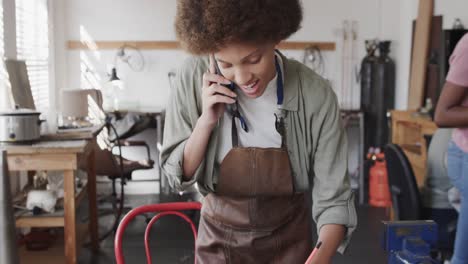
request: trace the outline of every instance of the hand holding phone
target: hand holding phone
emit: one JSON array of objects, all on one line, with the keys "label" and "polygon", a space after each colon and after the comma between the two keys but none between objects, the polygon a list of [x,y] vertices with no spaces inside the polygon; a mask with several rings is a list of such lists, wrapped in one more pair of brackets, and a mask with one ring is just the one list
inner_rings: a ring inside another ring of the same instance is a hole
[{"label": "hand holding phone", "polygon": [[[220,76],[224,77],[221,72],[217,63],[214,57],[214,55],[210,55],[212,56],[210,57],[214,64],[215,68],[215,74],[219,75]],[[226,87],[232,91],[234,92],[235,88],[235,84],[232,82],[229,83],[231,84],[220,84]]]},{"label": "hand holding phone", "polygon": [[214,57],[214,55],[210,55],[210,61],[209,68],[208,72],[204,73],[203,77],[202,98],[203,104],[202,115],[199,120],[203,121],[206,125],[214,126],[223,113],[224,113],[226,104],[232,104],[236,102],[234,98],[237,97],[236,93],[226,86],[232,85],[232,82],[220,75],[216,74],[216,70],[217,66]]}]

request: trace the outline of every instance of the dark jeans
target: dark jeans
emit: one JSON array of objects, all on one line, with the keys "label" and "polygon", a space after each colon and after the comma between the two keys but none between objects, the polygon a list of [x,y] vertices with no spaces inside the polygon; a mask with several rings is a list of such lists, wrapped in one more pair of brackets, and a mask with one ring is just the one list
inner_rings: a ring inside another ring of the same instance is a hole
[{"label": "dark jeans", "polygon": [[423,208],[423,219],[434,220],[438,225],[438,249],[443,250],[449,250],[453,249],[457,222],[458,214],[455,209],[443,209],[427,208]]}]

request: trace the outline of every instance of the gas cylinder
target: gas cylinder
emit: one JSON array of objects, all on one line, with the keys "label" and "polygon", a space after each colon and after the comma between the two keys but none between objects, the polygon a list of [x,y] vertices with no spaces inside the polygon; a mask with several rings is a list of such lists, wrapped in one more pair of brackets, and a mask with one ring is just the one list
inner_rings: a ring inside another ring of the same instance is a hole
[{"label": "gas cylinder", "polygon": [[377,40],[366,40],[365,43],[367,54],[364,58],[361,63],[360,79],[361,87],[361,109],[365,112],[370,111],[370,107],[372,103],[372,87],[373,89],[372,77],[375,70],[375,64],[378,58],[374,54],[377,48]]},{"label": "gas cylinder", "polygon": [[374,163],[369,172],[369,205],[376,207],[391,207],[391,198],[389,189],[387,171],[385,158],[384,153],[377,153],[375,154],[369,154],[368,158],[372,159]]},{"label": "gas cylinder", "polygon": [[[365,123],[364,149],[367,150],[371,147],[384,147],[389,141],[387,111],[394,109],[395,87],[395,62],[389,57],[391,41],[386,41],[366,40],[366,48],[367,54],[362,61],[360,74],[361,90],[361,109],[364,113]],[[379,56],[373,55],[378,47]]]},{"label": "gas cylinder", "polygon": [[372,131],[374,138],[374,147],[384,147],[389,141],[389,128],[387,112],[394,109],[395,93],[395,62],[389,57],[391,41],[380,41],[378,45],[379,51],[379,56],[377,59],[375,66],[375,70],[373,73],[373,92],[371,108],[375,116],[374,120],[376,125],[375,130]]},{"label": "gas cylinder", "polygon": [[368,132],[376,129],[376,124],[373,122],[375,114],[372,113],[373,95],[373,77],[375,70],[376,66],[377,58],[374,54],[377,48],[377,40],[366,40],[365,43],[367,54],[362,61],[361,66],[360,74],[361,94],[361,109],[364,113],[365,127],[364,148],[367,152],[370,147],[378,147],[375,143],[373,133]]}]

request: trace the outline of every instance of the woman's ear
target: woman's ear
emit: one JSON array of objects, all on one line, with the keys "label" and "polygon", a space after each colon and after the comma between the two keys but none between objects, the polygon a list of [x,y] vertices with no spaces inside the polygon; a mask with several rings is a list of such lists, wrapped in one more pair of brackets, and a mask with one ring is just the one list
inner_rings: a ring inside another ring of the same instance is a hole
[{"label": "woman's ear", "polygon": [[277,41],[274,43],[274,45],[275,49],[279,49],[279,45],[281,42],[281,40]]}]

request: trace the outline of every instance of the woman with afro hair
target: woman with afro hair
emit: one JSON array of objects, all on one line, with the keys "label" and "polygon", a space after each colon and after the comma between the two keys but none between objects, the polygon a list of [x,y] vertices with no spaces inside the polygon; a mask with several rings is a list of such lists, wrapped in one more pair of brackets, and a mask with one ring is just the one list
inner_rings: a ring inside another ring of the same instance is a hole
[{"label": "woman with afro hair", "polygon": [[197,263],[304,263],[314,246],[311,236],[310,210],[322,245],[311,263],[330,263],[336,251],[343,252],[357,223],[354,201],[347,173],[347,139],[342,125],[336,96],[326,80],[299,62],[286,58],[275,47],[299,29],[302,18],[302,8],[299,0],[178,0],[175,27],[177,36],[183,48],[193,55],[179,70],[167,109],[161,160],[162,174],[167,177],[172,188],[181,191],[196,183],[204,196],[195,254]]}]

